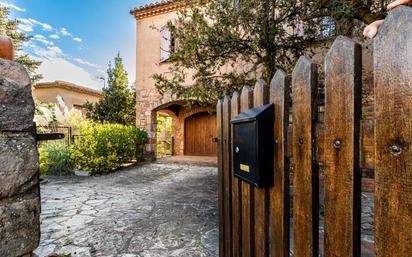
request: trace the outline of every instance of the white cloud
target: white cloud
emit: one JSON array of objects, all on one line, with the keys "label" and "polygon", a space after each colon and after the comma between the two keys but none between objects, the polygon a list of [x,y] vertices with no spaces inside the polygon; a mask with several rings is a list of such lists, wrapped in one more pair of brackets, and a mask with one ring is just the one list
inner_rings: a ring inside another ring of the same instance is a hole
[{"label": "white cloud", "polygon": [[32,38],[39,39],[46,39],[46,37],[42,35],[38,34],[37,34]]},{"label": "white cloud", "polygon": [[63,54],[63,52],[58,46],[54,46],[52,47],[48,47],[49,54],[50,52],[54,58],[55,55],[56,56]]},{"label": "white cloud", "polygon": [[78,63],[81,64],[89,66],[89,67],[101,69],[102,68],[101,66],[87,61],[80,58],[74,58],[73,60]]},{"label": "white cloud", "polygon": [[[32,40],[24,45],[33,56],[42,63],[38,70],[39,74],[42,74],[44,78],[42,81],[48,81],[63,80],[87,87],[97,89],[101,89],[103,85],[102,81],[96,80],[96,75],[100,74],[101,66],[80,58],[75,58],[67,54],[58,46],[48,38],[57,39],[62,35],[61,31],[54,30],[57,34],[49,34],[45,35],[37,34],[33,36]],[[75,38],[65,28],[63,34],[68,34],[70,38]],[[21,23],[33,24],[33,21],[26,19]]]},{"label": "white cloud", "polygon": [[47,46],[53,46],[54,44],[54,43],[46,39],[46,37],[42,35],[41,35],[38,34],[34,36],[33,39],[34,40],[42,43]]},{"label": "white cloud", "polygon": [[32,32],[33,30],[33,25],[20,23],[18,26],[18,29],[25,32]]},{"label": "white cloud", "polygon": [[32,30],[30,31],[34,30],[32,28],[35,26],[41,26],[44,31],[48,31],[48,32],[53,30],[53,27],[49,24],[40,22],[40,21],[30,18],[19,18],[20,24],[19,26],[22,25],[30,26]]},{"label": "white cloud", "polygon": [[53,28],[52,27],[50,24],[44,23],[41,22],[31,18],[27,19],[34,24],[37,25],[41,26],[44,31],[52,31]]},{"label": "white cloud", "polygon": [[43,62],[37,71],[44,76],[43,80],[48,82],[58,80],[62,80],[74,83],[79,85],[101,90],[102,86],[102,82],[98,81],[94,76],[82,68],[70,62],[63,58],[57,58],[39,59]]},{"label": "white cloud", "polygon": [[61,30],[60,28],[60,33],[65,36],[71,36],[73,35],[69,32],[68,32],[66,28],[62,28]]},{"label": "white cloud", "polygon": [[0,6],[5,7],[10,9],[14,9],[14,10],[22,12],[26,12],[26,9],[19,7],[13,4],[11,4],[7,2],[0,1]]},{"label": "white cloud", "polygon": [[79,37],[75,36],[65,28],[64,27],[60,29],[59,33],[64,36],[67,36],[71,38],[75,41],[80,43],[80,42],[84,41]]},{"label": "white cloud", "polygon": [[64,57],[63,51],[57,46],[48,46],[45,48],[40,47],[36,45],[32,45],[31,47],[35,55],[43,59],[47,59],[59,57]]}]

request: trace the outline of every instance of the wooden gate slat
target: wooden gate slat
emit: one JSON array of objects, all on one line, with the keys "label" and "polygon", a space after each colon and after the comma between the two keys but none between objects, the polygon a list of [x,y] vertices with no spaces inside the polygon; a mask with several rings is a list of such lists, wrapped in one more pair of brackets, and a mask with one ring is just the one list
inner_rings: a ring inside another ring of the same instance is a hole
[{"label": "wooden gate slat", "polygon": [[225,96],[223,101],[222,114],[223,123],[222,127],[223,133],[223,170],[224,198],[224,209],[225,219],[224,223],[225,228],[224,230],[225,252],[225,256],[232,257],[231,251],[232,229],[231,194],[231,167],[230,169],[231,152],[230,141],[231,143],[230,128],[230,119],[231,115],[230,104],[230,96]]},{"label": "wooden gate slat", "polygon": [[225,244],[224,239],[224,219],[225,215],[224,210],[224,194],[223,171],[223,140],[222,121],[223,123],[222,116],[222,101],[218,100],[216,108],[217,129],[218,145],[218,173],[217,182],[219,215],[219,257],[225,257],[224,252],[225,254],[224,247]]},{"label": "wooden gate slat", "polygon": [[360,256],[361,182],[361,172],[359,166],[361,103],[361,74],[362,70],[361,57],[361,46],[353,41],[345,37],[338,37],[329,51],[325,59],[325,169],[325,256],[347,257],[354,256]]},{"label": "wooden gate slat", "polygon": [[294,194],[293,198],[294,218],[294,245],[295,257],[318,257],[318,236],[319,212],[318,207],[319,203],[318,172],[317,165],[315,161],[315,127],[317,111],[317,65],[305,57],[301,57],[298,62],[293,72],[292,79],[293,122],[292,131],[292,153],[294,169]]},{"label": "wooden gate slat", "polygon": [[[254,200],[255,240],[255,257],[269,257],[269,190],[264,188],[262,189],[254,188]],[[264,80],[258,80],[254,88],[254,108],[268,103],[269,91],[267,86]]]},{"label": "wooden gate slat", "polygon": [[[244,257],[253,257],[254,255],[255,244],[254,237],[254,211],[253,213],[254,200],[253,187],[247,183],[242,181],[241,183],[242,189],[242,244],[243,248],[242,255]],[[249,109],[253,106],[253,91],[250,87],[246,86],[242,88],[241,99],[241,112],[245,111]]]},{"label": "wooden gate slat", "polygon": [[[242,244],[241,240],[242,230],[242,224],[241,215],[242,209],[241,205],[242,201],[241,194],[241,181],[232,174],[234,174],[233,165],[231,170],[232,186],[232,251],[233,257],[242,257]],[[240,110],[240,98],[238,92],[234,92],[231,99],[231,117],[234,117],[238,115]],[[232,156],[232,164],[233,162],[233,154]],[[233,142],[233,137],[231,139]],[[233,135],[233,133],[230,134]]]},{"label": "wooden gate slat", "polygon": [[375,188],[375,219],[376,257],[403,257],[412,256],[412,115],[412,8],[406,7],[398,7],[388,15],[375,41],[374,52],[375,111],[376,117],[375,137],[376,164],[375,177],[376,181]]},{"label": "wooden gate slat", "polygon": [[289,117],[290,88],[291,78],[285,72],[278,70],[271,81],[270,90],[270,102],[274,104],[275,115],[274,130],[274,136],[275,140],[274,149],[274,185],[270,190],[270,219],[271,257],[289,257],[289,169],[288,160],[286,152],[287,138],[287,132]]}]

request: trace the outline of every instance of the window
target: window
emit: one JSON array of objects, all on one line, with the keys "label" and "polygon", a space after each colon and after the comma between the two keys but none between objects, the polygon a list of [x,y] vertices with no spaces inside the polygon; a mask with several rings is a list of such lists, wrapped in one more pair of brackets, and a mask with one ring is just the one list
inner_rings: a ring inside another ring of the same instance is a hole
[{"label": "window", "polygon": [[175,49],[175,41],[170,30],[167,26],[165,26],[161,28],[160,33],[161,37],[160,46],[160,62],[164,62],[168,60]]},{"label": "window", "polygon": [[236,8],[234,9],[239,9],[240,8],[241,0],[233,0],[233,6]]},{"label": "window", "polygon": [[336,28],[336,24],[333,18],[331,17],[325,17],[321,19],[321,24],[320,39],[326,39],[335,36]]}]

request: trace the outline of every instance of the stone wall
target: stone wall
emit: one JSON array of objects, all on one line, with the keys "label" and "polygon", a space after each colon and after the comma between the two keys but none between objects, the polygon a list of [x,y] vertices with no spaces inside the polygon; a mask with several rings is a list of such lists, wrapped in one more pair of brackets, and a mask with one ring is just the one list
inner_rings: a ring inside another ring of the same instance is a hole
[{"label": "stone wall", "polygon": [[172,133],[174,140],[174,150],[173,148],[174,155],[184,155],[184,126],[186,118],[197,113],[210,111],[213,108],[198,106],[193,106],[190,108],[186,108],[181,105],[178,116],[170,111],[161,107],[177,100],[167,95],[163,97],[158,93],[156,89],[137,89],[136,120],[136,126],[148,132],[149,142],[146,148],[147,153],[154,153],[156,146],[156,139],[157,113],[158,111],[164,113],[172,118]]},{"label": "stone wall", "polygon": [[174,101],[170,96],[166,96],[162,97],[155,88],[151,89],[136,89],[136,126],[144,130],[148,133],[148,143],[146,147],[146,152],[150,155],[154,155],[156,147],[156,131],[157,113],[156,108],[167,103]]},{"label": "stone wall", "polygon": [[30,78],[25,69],[17,63],[0,59],[0,256],[11,257],[30,256],[32,252],[38,245],[40,238],[40,200],[38,174],[39,167],[33,119],[34,113],[34,103],[32,98]]}]

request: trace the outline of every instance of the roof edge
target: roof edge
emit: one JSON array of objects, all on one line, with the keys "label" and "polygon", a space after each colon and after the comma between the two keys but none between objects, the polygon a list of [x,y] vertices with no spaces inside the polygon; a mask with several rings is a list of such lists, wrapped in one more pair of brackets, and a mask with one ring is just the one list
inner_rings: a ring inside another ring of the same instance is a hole
[{"label": "roof edge", "polygon": [[38,83],[33,86],[35,89],[46,88],[50,88],[55,87],[70,90],[81,93],[85,93],[97,96],[102,96],[102,91],[78,85],[70,82],[57,80],[57,81],[52,82],[48,82]]},{"label": "roof edge", "polygon": [[174,11],[188,4],[184,3],[180,2],[182,1],[172,0],[162,0],[162,1],[149,4],[138,7],[131,10],[130,9],[130,14],[134,16],[137,20],[153,16],[160,14],[169,12]]}]

